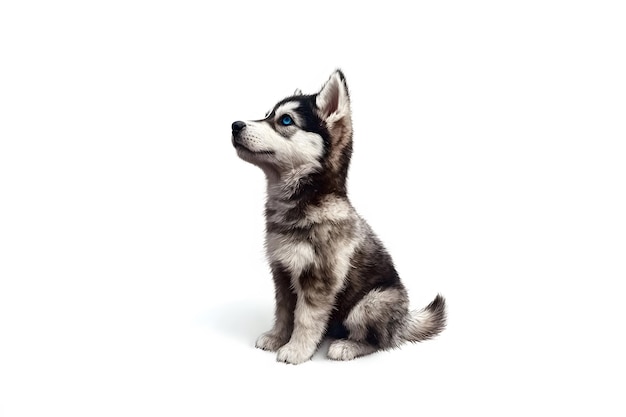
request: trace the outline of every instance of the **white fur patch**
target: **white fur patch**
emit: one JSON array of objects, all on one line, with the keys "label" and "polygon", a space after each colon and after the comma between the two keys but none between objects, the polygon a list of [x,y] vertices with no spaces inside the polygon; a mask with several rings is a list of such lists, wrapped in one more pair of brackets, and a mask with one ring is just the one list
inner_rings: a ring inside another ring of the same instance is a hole
[{"label": "white fur patch", "polygon": [[336,253],[335,264],[333,270],[334,275],[338,278],[340,284],[343,286],[349,270],[351,266],[350,260],[351,260],[355,250],[358,245],[360,244],[361,240],[360,238],[356,238],[348,241],[338,247]]},{"label": "white fur patch", "polygon": [[286,236],[273,233],[267,234],[267,249],[270,260],[277,261],[287,269],[295,278],[299,277],[302,271],[314,263],[315,259],[315,252],[313,246],[309,243],[305,241],[299,241]]},{"label": "white fur patch", "polygon": [[328,195],[321,200],[319,205],[309,207],[306,212],[306,218],[299,223],[311,224],[327,222],[338,222],[346,220],[354,216],[355,213],[353,208],[345,198],[340,198],[334,195]]}]

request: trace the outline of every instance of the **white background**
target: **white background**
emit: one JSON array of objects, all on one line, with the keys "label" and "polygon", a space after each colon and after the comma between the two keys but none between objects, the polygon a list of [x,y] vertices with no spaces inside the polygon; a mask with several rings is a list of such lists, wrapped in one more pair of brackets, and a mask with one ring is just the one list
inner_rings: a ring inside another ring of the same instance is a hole
[{"label": "white background", "polygon": [[[0,14],[0,416],[130,416],[287,415],[624,415],[624,280],[626,272],[626,13],[618,1],[433,2],[405,3],[278,2],[51,2],[3,1]],[[274,355],[253,348],[254,339],[272,325],[273,291],[263,252],[264,179],[261,171],[237,158],[230,142],[230,125],[235,120],[261,118],[275,102],[298,88],[313,94],[337,66],[345,71],[351,92],[356,143],[349,183],[351,200],[388,246],[416,309],[441,292],[449,302],[449,327],[438,339],[346,363],[327,362],[323,346],[312,361],[297,367],[276,363]]]}]

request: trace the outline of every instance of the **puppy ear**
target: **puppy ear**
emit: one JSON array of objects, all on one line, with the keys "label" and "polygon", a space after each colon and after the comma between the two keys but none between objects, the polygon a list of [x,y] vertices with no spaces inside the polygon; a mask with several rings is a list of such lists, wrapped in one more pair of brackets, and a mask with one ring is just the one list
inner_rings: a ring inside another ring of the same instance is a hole
[{"label": "puppy ear", "polygon": [[316,100],[316,104],[321,117],[329,123],[333,123],[349,115],[350,111],[350,103],[348,90],[344,75],[340,70],[336,70],[325,84],[317,95]]},{"label": "puppy ear", "polygon": [[301,89],[298,88],[294,91],[293,96],[301,96],[303,94]]}]

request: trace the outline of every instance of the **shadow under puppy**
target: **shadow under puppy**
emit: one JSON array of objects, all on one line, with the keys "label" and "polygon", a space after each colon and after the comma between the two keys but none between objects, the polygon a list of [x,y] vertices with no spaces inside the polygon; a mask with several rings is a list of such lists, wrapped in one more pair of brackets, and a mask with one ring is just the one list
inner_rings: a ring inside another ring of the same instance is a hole
[{"label": "shadow under puppy", "polygon": [[347,197],[346,180],[352,149],[352,126],[349,94],[344,74],[337,69],[317,94],[304,95],[299,91],[277,103],[263,120],[237,121],[232,124],[232,142],[240,158],[261,168],[267,177],[266,228],[266,248],[275,286],[276,309],[274,327],[259,337],[255,346],[270,351],[277,351],[277,361],[298,364],[310,359],[325,335],[335,338],[328,349],[328,358],[336,360],[348,360],[383,349],[395,348],[405,341],[422,341],[439,333],[446,326],[445,300],[439,294],[425,309],[410,311],[407,292],[400,280],[390,256],[369,226],[357,213]]}]

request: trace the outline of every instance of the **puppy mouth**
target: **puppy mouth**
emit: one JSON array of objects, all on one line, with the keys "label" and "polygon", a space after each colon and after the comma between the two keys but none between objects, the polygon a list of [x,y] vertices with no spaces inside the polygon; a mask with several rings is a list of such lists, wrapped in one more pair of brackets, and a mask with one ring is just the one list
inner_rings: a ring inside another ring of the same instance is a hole
[{"label": "puppy mouth", "polygon": [[233,139],[233,144],[237,151],[239,152],[243,152],[247,154],[258,155],[273,155],[275,151],[268,150],[254,151],[250,149],[241,143],[234,140]]}]

